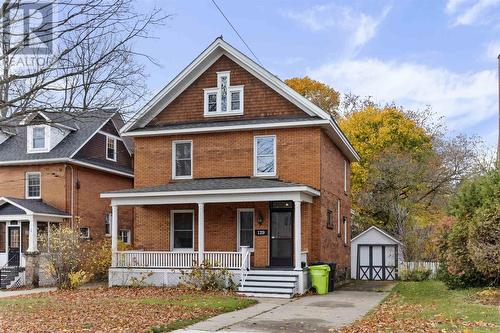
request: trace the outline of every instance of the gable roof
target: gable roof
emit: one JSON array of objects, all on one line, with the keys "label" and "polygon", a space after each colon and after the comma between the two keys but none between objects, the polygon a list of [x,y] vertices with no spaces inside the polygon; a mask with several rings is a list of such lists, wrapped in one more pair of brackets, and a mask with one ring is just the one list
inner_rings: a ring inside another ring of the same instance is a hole
[{"label": "gable roof", "polygon": [[380,233],[401,245],[402,245],[402,243],[394,237],[385,231],[375,226],[372,226],[370,227],[355,237],[351,239],[351,243],[352,242],[358,238],[359,238],[370,231],[370,230],[374,230]]},{"label": "gable roof", "polygon": [[[66,162],[73,162],[78,163],[78,160],[74,158],[76,154],[110,119],[116,127],[121,119],[116,110],[111,110],[101,110],[89,111],[82,117],[73,117],[72,115],[63,113],[53,114],[44,113],[43,117],[50,120],[47,125],[66,128],[70,130],[66,137],[48,152],[36,153],[27,153],[27,126],[21,126],[10,130],[17,132],[0,144],[0,165],[9,165]],[[104,169],[102,165],[98,165],[90,161],[81,161],[82,163],[93,165],[97,168],[103,169],[103,171],[110,170],[119,173],[124,173],[129,176],[133,174],[132,170],[123,170],[123,166],[107,165]],[[129,140],[124,141],[128,149],[131,149],[131,144]]]},{"label": "gable roof", "polygon": [[347,139],[331,116],[323,110],[291,88],[276,76],[268,71],[241,52],[229,44],[219,37],[211,44],[183,70],[133,116],[125,125],[120,132],[124,133],[129,132],[143,128],[172,102],[217,60],[224,55],[236,63],[272,89],[310,116],[329,121],[332,128],[331,135],[332,139],[347,156],[352,161],[358,161],[360,157]]},{"label": "gable roof", "polygon": [[13,212],[24,212],[21,214],[36,215],[48,215],[68,218],[72,217],[69,214],[41,201],[43,200],[29,199],[24,199],[9,197],[0,197],[0,207],[7,205],[11,206],[10,210]]}]

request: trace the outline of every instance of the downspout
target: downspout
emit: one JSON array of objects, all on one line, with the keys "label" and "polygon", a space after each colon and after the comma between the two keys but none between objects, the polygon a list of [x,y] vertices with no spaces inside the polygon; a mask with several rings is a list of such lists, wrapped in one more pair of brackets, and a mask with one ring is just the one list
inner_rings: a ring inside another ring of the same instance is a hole
[{"label": "downspout", "polygon": [[65,165],[66,169],[68,166],[71,170],[71,200],[70,198],[71,204],[70,210],[71,212],[71,229],[75,228],[74,227],[74,169],[72,165],[66,164]]}]

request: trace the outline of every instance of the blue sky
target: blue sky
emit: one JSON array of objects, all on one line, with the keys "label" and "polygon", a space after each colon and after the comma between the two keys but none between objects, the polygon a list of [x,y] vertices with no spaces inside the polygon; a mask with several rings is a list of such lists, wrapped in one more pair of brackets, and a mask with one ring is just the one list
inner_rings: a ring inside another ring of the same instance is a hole
[{"label": "blue sky", "polygon": [[[363,96],[371,96],[378,102],[391,102],[413,108],[425,108],[428,104],[438,116],[443,116],[451,133],[479,134],[491,145],[495,144],[497,137],[498,90],[497,85],[497,56],[500,52],[500,0],[475,0],[313,1],[257,0],[251,1],[216,0],[265,67],[282,79],[307,75],[330,85],[341,92],[350,92]],[[146,11],[156,6],[173,15],[164,26],[155,29],[153,33],[156,38],[138,42],[137,48],[156,59],[160,67],[146,62],[149,88],[154,92],[158,91],[219,35],[223,35],[224,39],[245,53],[249,52],[214,6],[210,0],[149,0],[140,2],[140,7]]]}]

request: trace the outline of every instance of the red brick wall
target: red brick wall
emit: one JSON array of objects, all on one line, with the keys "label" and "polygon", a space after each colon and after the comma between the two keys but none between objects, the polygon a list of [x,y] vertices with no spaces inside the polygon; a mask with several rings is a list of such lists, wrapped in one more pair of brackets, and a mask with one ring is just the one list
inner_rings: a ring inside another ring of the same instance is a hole
[{"label": "red brick wall", "polygon": [[[339,269],[350,267],[350,234],[351,226],[349,193],[344,193],[344,160],[348,160],[333,143],[326,134],[322,133],[321,138],[321,200],[320,215],[317,220],[320,224],[317,228],[317,233],[321,236],[319,240],[320,248],[318,259],[325,261],[336,261]],[[327,210],[331,210],[333,214],[334,228],[329,230],[326,226],[327,214]],[[337,202],[340,198],[341,206],[341,233],[338,237]],[[348,233],[347,237],[348,243],[344,245],[344,229],[342,223],[342,216],[347,216],[348,226]],[[348,162],[348,181],[349,182],[350,176],[350,167]],[[348,191],[351,186],[348,182]]]},{"label": "red brick wall", "polygon": [[255,135],[275,134],[277,138],[277,175],[280,180],[305,184],[315,188],[320,188],[320,128],[297,128],[293,129],[285,129],[254,131],[173,136],[135,138],[135,187],[151,186],[168,183],[172,180],[171,161],[172,140],[193,140],[193,178],[232,177],[240,177],[253,176],[253,144]]},{"label": "red brick wall", "polygon": [[[223,55],[199,77],[185,90],[163,111],[159,114],[151,121],[150,125],[161,125],[186,122],[213,121],[242,120],[246,118],[277,117],[293,117],[297,116],[302,117],[308,115],[301,110],[227,57]],[[212,88],[217,86],[217,71],[230,71],[230,85],[244,85],[244,115],[227,117],[212,117],[208,118],[204,117],[204,88]]]},{"label": "red brick wall", "polygon": [[[132,188],[133,184],[132,179],[87,168],[74,166],[75,173],[74,176],[75,182],[79,181],[80,185],[80,189],[75,189],[75,216],[80,217],[80,227],[90,227],[90,234],[92,239],[102,239],[105,235],[105,214],[111,212],[110,199],[101,199],[100,194],[104,192],[123,189]],[[132,207],[123,207],[119,209],[118,219],[119,223],[118,229],[129,229],[133,234],[133,221],[134,215]],[[71,177],[70,170],[68,170],[68,177]],[[71,185],[71,179],[67,184]]]},{"label": "red brick wall", "polygon": [[[79,179],[80,189],[74,188],[74,215],[80,217],[81,225],[91,227],[91,237],[96,240],[104,238],[104,217],[106,212],[110,211],[110,202],[99,197],[101,192],[130,188],[134,185],[132,179],[74,165],[73,164],[75,185]],[[71,169],[64,164],[50,164],[48,165],[4,166],[0,167],[0,196],[9,196],[21,198],[25,198],[25,172],[41,172],[42,177],[41,184],[42,201],[70,214],[71,212]],[[121,228],[133,229],[133,208],[121,208],[119,218]]]}]

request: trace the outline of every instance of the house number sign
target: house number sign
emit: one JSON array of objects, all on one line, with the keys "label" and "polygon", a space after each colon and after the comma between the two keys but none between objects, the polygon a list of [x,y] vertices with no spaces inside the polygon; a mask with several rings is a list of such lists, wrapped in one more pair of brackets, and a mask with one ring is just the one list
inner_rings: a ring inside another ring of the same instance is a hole
[{"label": "house number sign", "polygon": [[260,230],[255,230],[255,235],[258,236],[266,236],[268,233],[268,231],[264,229],[258,229]]}]

